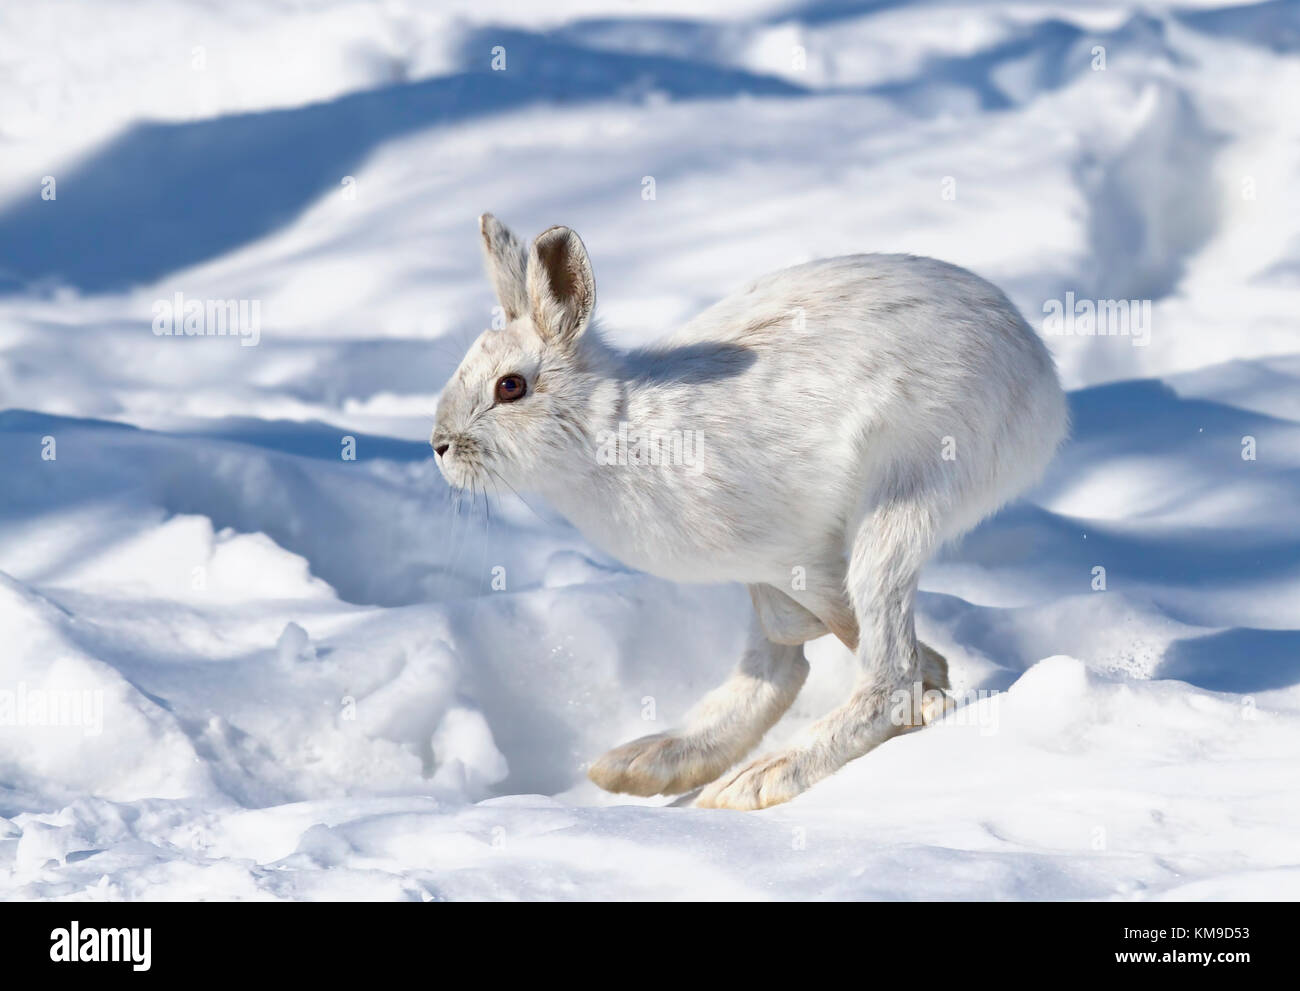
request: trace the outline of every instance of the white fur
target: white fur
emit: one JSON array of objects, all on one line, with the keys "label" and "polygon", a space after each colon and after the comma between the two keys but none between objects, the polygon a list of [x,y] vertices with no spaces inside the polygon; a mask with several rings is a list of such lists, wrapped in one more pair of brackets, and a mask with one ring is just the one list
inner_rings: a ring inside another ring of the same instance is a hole
[{"label": "white fur", "polygon": [[[947,688],[945,662],[914,638],[913,600],[920,569],[940,544],[964,532],[1037,479],[1066,432],[1066,407],[1048,351],[999,290],[965,270],[932,259],[894,255],[859,255],[822,260],[773,273],[711,307],[656,347],[626,353],[612,349],[589,324],[596,294],[586,250],[574,232],[552,227],[528,251],[487,214],[481,222],[491,275],[512,322],[477,339],[440,398],[433,443],[452,445],[438,464],[451,485],[485,488],[494,478],[541,493],[597,545],[634,568],[681,582],[741,582],[750,586],[756,616],[744,657],[732,679],[706,697],[677,732],[647,737],[617,748],[592,765],[591,778],[607,789],[641,794],[678,793],[706,785],[696,804],[752,810],[785,801],[903,728],[890,720],[890,697],[915,683]],[[793,701],[807,671],[801,644],[829,631],[857,650],[861,676],[853,694],[788,751],[723,773],[747,753]],[[693,438],[695,459],[688,465],[602,464],[619,427]],[[515,403],[495,403],[495,382],[510,372],[526,377],[529,394]]]}]

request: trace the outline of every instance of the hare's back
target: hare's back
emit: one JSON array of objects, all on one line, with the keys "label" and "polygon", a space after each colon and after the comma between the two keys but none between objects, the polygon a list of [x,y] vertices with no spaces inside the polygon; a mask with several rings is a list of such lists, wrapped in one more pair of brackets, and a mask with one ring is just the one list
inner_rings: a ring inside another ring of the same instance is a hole
[{"label": "hare's back", "polygon": [[832,444],[836,437],[898,431],[927,446],[934,428],[945,435],[967,429],[991,439],[1001,435],[998,423],[1029,415],[1050,424],[1043,432],[1059,434],[1064,424],[1063,402],[1051,357],[1042,341],[998,288],[963,268],[933,259],[907,255],[862,254],[821,260],[771,273],[707,310],[676,334],[674,345],[706,350],[710,342],[748,358],[742,390],[735,379],[716,382],[724,410],[739,402],[758,402],[767,426],[780,422],[780,435],[797,433],[818,444]]},{"label": "hare's back", "polygon": [[913,345],[924,339],[941,344],[968,329],[987,323],[1001,335],[1006,335],[1005,317],[1033,336],[1004,294],[989,282],[960,267],[931,258],[893,254],[860,254],[813,261],[764,275],[701,313],[673,336],[672,344],[724,342],[741,346],[778,347],[785,343],[800,345],[807,337],[831,343],[847,334],[850,341],[860,342],[865,335],[887,339],[892,330],[904,334]]}]

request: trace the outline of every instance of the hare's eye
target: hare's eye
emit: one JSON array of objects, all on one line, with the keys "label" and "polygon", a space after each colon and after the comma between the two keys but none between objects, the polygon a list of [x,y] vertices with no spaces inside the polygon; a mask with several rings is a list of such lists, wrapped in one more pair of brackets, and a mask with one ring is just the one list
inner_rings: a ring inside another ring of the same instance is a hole
[{"label": "hare's eye", "polygon": [[527,391],[526,380],[519,374],[509,374],[500,378],[497,382],[495,392],[497,400],[501,402],[514,402],[524,397]]}]

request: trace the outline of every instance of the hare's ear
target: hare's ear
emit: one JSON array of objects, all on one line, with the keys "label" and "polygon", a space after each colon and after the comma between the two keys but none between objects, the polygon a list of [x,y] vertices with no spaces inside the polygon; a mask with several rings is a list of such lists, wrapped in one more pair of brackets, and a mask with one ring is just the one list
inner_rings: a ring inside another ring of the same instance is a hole
[{"label": "hare's ear", "polygon": [[529,310],[529,301],[526,278],[528,257],[523,244],[513,233],[491,214],[485,212],[479,219],[488,272],[507,320],[512,321]]},{"label": "hare's ear", "polygon": [[568,228],[557,225],[542,233],[533,243],[528,257],[527,282],[534,324],[539,334],[549,343],[570,344],[577,340],[589,323],[595,304],[594,278],[586,250],[579,236]]}]

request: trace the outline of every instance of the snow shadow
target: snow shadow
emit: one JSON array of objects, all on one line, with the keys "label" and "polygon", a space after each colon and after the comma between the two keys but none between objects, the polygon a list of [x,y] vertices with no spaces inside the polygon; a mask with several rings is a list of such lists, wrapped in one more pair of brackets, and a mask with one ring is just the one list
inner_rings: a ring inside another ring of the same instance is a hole
[{"label": "snow shadow", "polygon": [[[724,22],[695,24],[686,56],[638,51],[628,23],[590,20],[539,33],[491,26],[467,30],[459,42],[456,74],[358,92],[316,104],[183,122],[141,122],[129,128],[57,174],[58,200],[42,201],[36,176],[27,195],[0,206],[0,295],[64,285],[88,293],[126,290],[235,250],[288,224],[359,168],[378,146],[417,131],[541,104],[568,105],[602,101],[640,102],[653,95],[682,100],[809,96],[816,91],[788,80],[726,65],[735,52],[737,27]],[[1162,296],[1180,270],[1182,258],[1202,242],[1213,221],[1204,192],[1211,140],[1176,93],[1166,107],[1101,179],[1093,201],[1096,257],[1113,259],[1093,277],[1105,295]],[[835,91],[876,96],[922,116],[1010,108],[1089,72],[1092,45],[1172,59],[1162,20],[1138,16],[1109,32],[1092,34],[1059,19],[1027,26],[1014,37],[973,53],[928,59],[906,78],[866,87],[831,87]],[[809,24],[867,13],[890,4],[811,4],[790,15]],[[653,35],[681,28],[678,20],[643,18],[629,24]],[[1156,189],[1149,177],[1183,176],[1174,190]],[[493,50],[505,49],[506,71],[490,71]],[[1191,211],[1167,209],[1170,200],[1201,205]]]},{"label": "snow shadow", "polygon": [[[448,76],[351,94],[324,103],[180,123],[142,123],[131,127],[58,176],[57,200],[42,201],[35,180],[31,194],[0,208],[0,293],[11,294],[35,285],[67,285],[87,293],[125,290],[234,250],[287,224],[318,198],[335,188],[383,143],[418,130],[543,103],[568,104],[605,100],[638,100],[654,92],[674,99],[733,98],[741,95],[796,96],[806,91],[790,82],[739,70],[658,55],[592,50],[551,37],[503,28],[484,28],[467,33],[461,47],[460,64],[482,67]],[[506,48],[507,71],[490,71],[493,46]]]},{"label": "snow shadow", "polygon": [[1179,640],[1169,646],[1155,677],[1181,680],[1208,690],[1238,693],[1259,692],[1289,687],[1300,683],[1300,631],[1235,628],[1204,636]]}]

